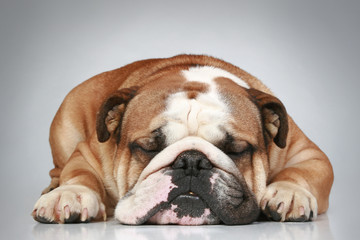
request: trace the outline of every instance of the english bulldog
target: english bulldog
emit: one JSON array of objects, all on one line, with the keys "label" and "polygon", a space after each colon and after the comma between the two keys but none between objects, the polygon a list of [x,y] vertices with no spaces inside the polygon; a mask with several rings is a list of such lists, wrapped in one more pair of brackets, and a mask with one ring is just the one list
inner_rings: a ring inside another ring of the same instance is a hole
[{"label": "english bulldog", "polygon": [[298,127],[287,113],[281,101],[259,80],[238,67],[219,59],[202,55],[179,55],[172,58],[141,60],[115,70],[99,74],[74,88],[66,97],[55,116],[50,129],[50,143],[55,167],[50,172],[51,182],[35,205],[32,214],[34,219],[43,223],[68,223],[106,220],[107,216],[114,216],[120,223],[132,225],[145,224],[171,224],[190,225],[213,224],[246,224],[256,221],[261,214],[274,221],[310,221],[326,211],[333,178],[332,167],[327,157]]}]

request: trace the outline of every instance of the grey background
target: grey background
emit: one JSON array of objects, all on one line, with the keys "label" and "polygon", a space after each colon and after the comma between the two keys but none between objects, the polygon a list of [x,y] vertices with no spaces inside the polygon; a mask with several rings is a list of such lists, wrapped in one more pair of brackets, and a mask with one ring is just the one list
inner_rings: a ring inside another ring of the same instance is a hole
[{"label": "grey background", "polygon": [[[0,186],[0,239],[42,239],[74,236],[78,239],[116,238],[147,239],[151,235],[166,239],[196,238],[204,235],[208,240],[226,236],[237,238],[241,236],[264,239],[275,237],[298,237],[348,239],[358,230],[359,170],[359,104],[360,8],[359,1],[140,1],[39,1],[1,0],[0,7]],[[35,223],[30,216],[32,208],[41,191],[49,182],[48,171],[53,167],[47,138],[51,120],[66,94],[79,83],[98,73],[116,68],[136,60],[157,57],[169,57],[181,53],[204,53],[221,58],[243,68],[259,78],[272,89],[283,102],[298,125],[330,157],[335,173],[335,181],[331,195],[329,212],[314,223],[295,224],[264,223],[238,227],[197,227],[193,228],[173,227],[130,227],[120,226],[115,222],[84,225],[43,225]]]}]

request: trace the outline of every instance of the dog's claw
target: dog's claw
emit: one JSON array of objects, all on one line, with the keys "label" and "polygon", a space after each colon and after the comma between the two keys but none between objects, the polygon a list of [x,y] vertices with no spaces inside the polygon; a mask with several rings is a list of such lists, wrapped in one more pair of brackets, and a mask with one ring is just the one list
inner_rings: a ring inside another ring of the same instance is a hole
[{"label": "dog's claw", "polygon": [[81,222],[85,222],[87,220],[88,216],[88,209],[86,208],[84,208],[81,215]]},{"label": "dog's claw", "polygon": [[67,204],[64,208],[65,220],[66,220],[70,218],[70,209],[68,205]]}]

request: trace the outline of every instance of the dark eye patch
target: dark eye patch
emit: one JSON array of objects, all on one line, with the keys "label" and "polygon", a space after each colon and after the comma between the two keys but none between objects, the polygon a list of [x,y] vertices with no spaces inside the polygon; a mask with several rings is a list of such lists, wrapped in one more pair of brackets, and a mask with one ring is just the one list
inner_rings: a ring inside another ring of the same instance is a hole
[{"label": "dark eye patch", "polygon": [[251,146],[247,141],[241,140],[236,140],[228,133],[226,133],[226,137],[225,139],[219,148],[232,159],[237,159],[241,157],[247,153],[251,150]]},{"label": "dark eye patch", "polygon": [[248,149],[249,148],[249,144],[245,141],[241,141],[237,142],[233,142],[226,145],[225,144],[224,152],[228,154],[238,154],[242,153]]},{"label": "dark eye patch", "polygon": [[156,139],[152,138],[145,137],[138,139],[132,143],[134,149],[135,148],[139,148],[144,151],[147,152],[157,151],[158,149],[158,145],[156,141]]},{"label": "dark eye patch", "polygon": [[129,147],[131,151],[136,157],[139,161],[145,162],[149,161],[158,154],[161,150],[165,148],[165,137],[162,133],[161,128],[155,129],[157,130],[152,131],[149,137],[142,137],[137,139],[130,144]]},{"label": "dark eye patch", "polygon": [[161,150],[165,148],[166,146],[165,147],[166,138],[162,131],[161,127],[159,128],[155,129],[157,130],[152,131],[152,134],[154,138],[156,143],[157,143],[158,149]]}]

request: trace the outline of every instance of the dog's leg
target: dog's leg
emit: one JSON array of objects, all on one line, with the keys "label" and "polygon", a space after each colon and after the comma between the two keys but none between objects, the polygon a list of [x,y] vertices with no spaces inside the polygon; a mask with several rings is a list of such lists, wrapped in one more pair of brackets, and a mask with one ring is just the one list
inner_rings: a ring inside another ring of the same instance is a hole
[{"label": "dog's leg", "polygon": [[102,169],[101,164],[92,153],[87,143],[80,143],[62,171],[60,177],[60,186],[52,191],[42,195],[36,203],[32,214],[35,220],[40,222],[53,223],[83,222],[87,222],[93,219],[98,220],[105,220],[106,218],[105,205],[104,205],[106,194],[102,179]]},{"label": "dog's leg", "polygon": [[[92,115],[94,110],[88,107],[84,111],[82,105],[78,105],[85,101],[83,94],[73,90],[66,97],[57,112],[52,122],[50,129],[49,143],[50,143],[54,167],[50,172],[51,182],[49,186],[43,190],[42,194],[44,194],[55,189],[59,186],[59,179],[62,171],[79,143],[91,137],[87,133],[86,129],[94,129],[95,122],[83,119],[80,116],[87,119],[92,119],[86,114],[86,110],[90,116]],[[82,97],[81,101],[78,99]],[[86,123],[92,123],[87,125]]]},{"label": "dog's leg", "polygon": [[[48,187],[47,187],[42,191],[41,195],[45,194],[55,189],[59,186],[59,177],[53,177],[52,176],[51,181]],[[55,168],[50,171],[50,176],[52,175],[51,172],[57,171],[62,172],[60,171],[62,170],[58,169]]]},{"label": "dog's leg", "polygon": [[[281,161],[281,170],[274,176],[270,180],[260,204],[263,212],[269,218],[276,221],[306,221],[315,219],[317,215],[326,211],[328,207],[328,199],[333,181],[333,173],[331,165],[325,154],[313,143],[308,139],[294,123],[290,135],[287,150],[281,154],[286,161]],[[291,141],[291,135],[297,135],[296,140]]]}]

